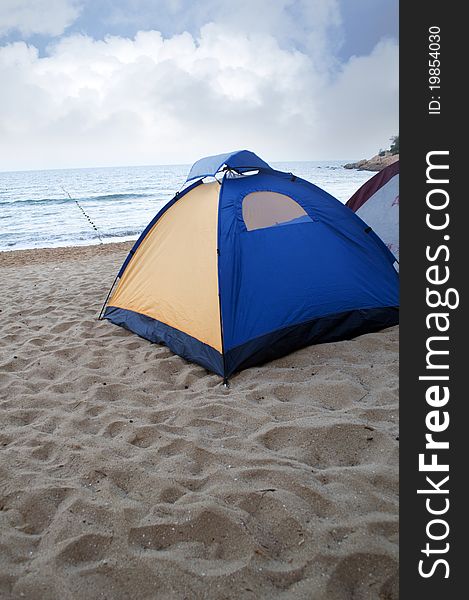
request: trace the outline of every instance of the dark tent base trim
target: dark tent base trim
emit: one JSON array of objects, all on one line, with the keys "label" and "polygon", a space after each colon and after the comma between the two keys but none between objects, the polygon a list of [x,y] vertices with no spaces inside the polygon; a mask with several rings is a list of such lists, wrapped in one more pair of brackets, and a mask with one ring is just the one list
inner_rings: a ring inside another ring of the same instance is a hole
[{"label": "dark tent base trim", "polygon": [[173,352],[189,361],[194,362],[223,377],[224,375],[223,358],[222,354],[210,346],[181,331],[150,317],[130,310],[108,306],[103,316],[114,324],[119,325],[154,343],[162,343],[169,347]]},{"label": "dark tent base trim", "polygon": [[381,307],[379,308],[361,309],[320,317],[301,324],[291,326],[270,333],[250,341],[235,348],[225,351],[225,362],[226,376],[230,376],[234,372],[271,361],[313,344],[332,342],[350,339],[366,333],[370,333],[399,324],[399,307]]},{"label": "dark tent base trim", "polygon": [[361,309],[320,317],[304,323],[284,328],[259,337],[225,352],[224,356],[212,347],[182,332],[148,316],[124,309],[108,306],[103,317],[114,323],[121,326],[152,342],[165,344],[175,353],[189,361],[194,362],[225,378],[231,376],[234,372],[265,363],[315,343],[333,342],[352,338],[367,333],[371,333],[399,323],[399,307],[385,307]]}]

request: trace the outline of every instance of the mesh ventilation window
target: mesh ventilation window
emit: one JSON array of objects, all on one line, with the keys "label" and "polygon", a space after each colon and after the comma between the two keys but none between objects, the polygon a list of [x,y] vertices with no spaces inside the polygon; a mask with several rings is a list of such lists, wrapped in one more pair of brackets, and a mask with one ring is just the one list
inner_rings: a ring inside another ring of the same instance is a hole
[{"label": "mesh ventilation window", "polygon": [[291,225],[306,222],[311,222],[312,220],[301,206],[290,197],[280,193],[267,191],[249,193],[243,200],[242,209],[243,219],[248,231],[265,228],[283,225]]}]

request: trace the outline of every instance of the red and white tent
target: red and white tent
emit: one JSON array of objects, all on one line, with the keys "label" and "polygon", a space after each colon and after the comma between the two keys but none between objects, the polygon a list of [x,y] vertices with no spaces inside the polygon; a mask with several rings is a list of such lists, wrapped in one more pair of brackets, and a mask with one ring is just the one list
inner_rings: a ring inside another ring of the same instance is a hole
[{"label": "red and white tent", "polygon": [[378,173],[357,190],[353,196],[349,199],[346,205],[365,221],[383,241],[399,262],[399,160],[378,172]]}]

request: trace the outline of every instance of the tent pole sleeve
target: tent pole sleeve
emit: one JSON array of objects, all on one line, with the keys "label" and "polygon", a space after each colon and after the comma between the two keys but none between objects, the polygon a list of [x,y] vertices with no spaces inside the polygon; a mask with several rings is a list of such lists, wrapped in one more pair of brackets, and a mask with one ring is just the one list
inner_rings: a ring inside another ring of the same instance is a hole
[{"label": "tent pole sleeve", "polygon": [[[222,351],[223,369],[223,384],[227,387],[228,381],[225,375],[226,373],[225,359],[224,342],[223,328],[222,309],[221,297],[220,288],[220,283],[219,268],[218,270],[218,297],[219,303],[220,323],[220,327]],[[217,247],[217,257],[220,257],[220,252]]]},{"label": "tent pole sleeve", "polygon": [[217,240],[217,263],[218,285],[218,294],[219,306],[220,320],[221,346],[223,365],[223,383],[227,388],[228,382],[226,375],[225,353],[222,308],[221,289],[220,284],[221,280],[220,275],[220,238],[221,204],[221,200],[225,181],[225,177],[223,177],[220,183],[220,189],[218,199]]}]

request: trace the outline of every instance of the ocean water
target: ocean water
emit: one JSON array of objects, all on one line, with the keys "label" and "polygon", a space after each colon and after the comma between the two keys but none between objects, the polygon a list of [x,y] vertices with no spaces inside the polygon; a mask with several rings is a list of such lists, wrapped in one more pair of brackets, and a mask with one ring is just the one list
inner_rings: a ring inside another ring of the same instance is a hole
[{"label": "ocean water", "polygon": [[[168,202],[183,185],[190,165],[119,167],[13,172],[0,172],[0,250],[4,250],[96,244],[101,243],[97,233],[77,204],[76,200],[97,228],[103,243],[136,239],[148,223],[164,204]],[[343,169],[344,161],[336,162],[306,162],[272,163],[273,167],[283,171],[291,172],[314,183],[345,203],[348,199],[374,173]]]}]

